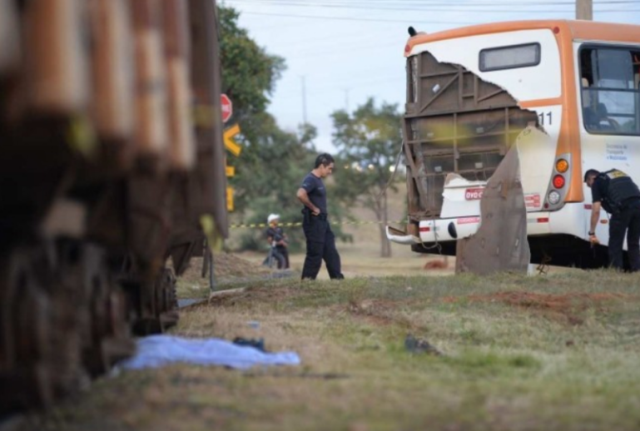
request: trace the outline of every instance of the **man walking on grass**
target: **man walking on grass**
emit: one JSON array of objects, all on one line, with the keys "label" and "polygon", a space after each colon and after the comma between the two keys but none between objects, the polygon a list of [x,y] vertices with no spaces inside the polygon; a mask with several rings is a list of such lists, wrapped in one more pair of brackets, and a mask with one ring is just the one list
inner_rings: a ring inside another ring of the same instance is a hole
[{"label": "man walking on grass", "polygon": [[314,169],[306,176],[297,192],[297,196],[304,206],[302,211],[303,217],[303,229],[306,239],[306,255],[302,273],[302,279],[316,279],[324,259],[330,279],[343,279],[344,277],[341,271],[340,257],[335,245],[335,237],[330,227],[328,219],[326,189],[322,180],[332,174],[334,167],[334,158],[330,155],[324,152],[316,158]]}]

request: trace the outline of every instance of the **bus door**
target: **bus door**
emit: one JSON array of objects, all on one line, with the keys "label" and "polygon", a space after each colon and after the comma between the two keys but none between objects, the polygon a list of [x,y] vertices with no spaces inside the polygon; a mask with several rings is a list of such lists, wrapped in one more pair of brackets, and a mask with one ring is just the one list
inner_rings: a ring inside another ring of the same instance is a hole
[{"label": "bus door", "polygon": [[[640,46],[619,45],[590,42],[575,45],[579,66],[580,125],[580,133],[583,162],[583,172],[593,168],[602,172],[614,168],[624,171],[639,185],[640,181]],[[603,210],[596,231],[597,236],[604,244],[608,244],[608,215]],[[591,204],[591,191],[585,186],[585,214],[584,221],[586,234],[589,228]]]}]

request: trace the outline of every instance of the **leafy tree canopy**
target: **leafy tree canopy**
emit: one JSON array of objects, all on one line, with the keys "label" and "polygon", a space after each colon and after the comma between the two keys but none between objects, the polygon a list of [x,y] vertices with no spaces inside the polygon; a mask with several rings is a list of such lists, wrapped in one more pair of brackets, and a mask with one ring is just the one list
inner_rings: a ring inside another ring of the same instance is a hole
[{"label": "leafy tree canopy", "polygon": [[336,182],[341,186],[335,189],[340,199],[349,199],[371,209],[380,223],[381,256],[390,256],[391,250],[384,232],[384,226],[387,221],[387,187],[397,191],[396,185],[391,180],[396,164],[396,159],[402,146],[401,125],[401,117],[396,104],[383,103],[378,107],[372,97],[352,113],[341,110],[332,113],[334,130],[333,139],[334,144],[339,151],[340,167],[336,172]]},{"label": "leafy tree canopy", "polygon": [[220,42],[222,73],[222,91],[232,99],[234,110],[234,121],[242,121],[252,115],[265,112],[269,102],[268,95],[275,89],[275,83],[285,69],[285,62],[283,58],[269,54],[252,39],[248,35],[247,31],[238,26],[239,13],[232,8],[218,6],[218,16],[220,24]]},{"label": "leafy tree canopy", "polygon": [[[310,125],[303,125],[298,132],[284,131],[267,111],[270,96],[285,67],[284,59],[268,53],[249,36],[247,31],[238,25],[239,13],[232,8],[219,6],[221,63],[222,67],[222,91],[230,97],[233,103],[233,116],[230,123],[239,122],[242,134],[234,139],[243,147],[239,157],[228,157],[227,164],[235,167],[235,175],[228,180],[234,191],[234,219],[248,223],[265,223],[268,213],[280,213],[282,222],[300,220],[300,205],[296,197],[296,191],[311,162],[313,150],[311,142],[316,136],[316,129]],[[265,246],[261,231],[244,231],[243,245],[253,248]],[[288,233],[294,246],[299,240],[298,228],[289,228]]]},{"label": "leafy tree canopy", "polygon": [[265,223],[268,213],[279,213],[283,222],[299,221],[301,205],[295,196],[303,178],[312,166],[314,154],[308,147],[309,141],[315,137],[315,129],[307,126],[297,134],[279,129],[271,115],[267,114],[253,116],[252,123],[256,137],[251,142],[243,141],[244,150],[238,161],[237,173],[233,183],[237,189],[236,204],[245,213],[245,220],[249,223]]},{"label": "leafy tree canopy", "polygon": [[[302,206],[295,196],[304,176],[312,169],[317,152],[312,143],[317,134],[315,127],[309,124],[302,124],[297,131],[286,131],[281,129],[274,118],[266,111],[277,80],[285,69],[284,59],[268,53],[249,37],[247,31],[238,26],[239,13],[231,8],[218,6],[218,13],[221,26],[220,39],[222,70],[222,90],[232,99],[234,112],[231,122],[239,123],[242,134],[234,139],[243,147],[239,157],[229,157],[227,164],[235,167],[235,176],[228,179],[234,190],[234,211],[231,218],[247,223],[265,223],[269,213],[279,213],[283,222],[297,222],[301,220],[300,210]],[[330,211],[334,220],[340,220],[342,210],[339,199],[341,195],[334,192],[342,187],[329,180],[327,184]],[[244,231],[242,242],[244,248],[264,248],[265,244],[262,230]],[[290,244],[294,250],[301,245],[303,237],[300,227],[285,227],[291,240]],[[336,225],[334,231],[339,238],[349,239]]]}]

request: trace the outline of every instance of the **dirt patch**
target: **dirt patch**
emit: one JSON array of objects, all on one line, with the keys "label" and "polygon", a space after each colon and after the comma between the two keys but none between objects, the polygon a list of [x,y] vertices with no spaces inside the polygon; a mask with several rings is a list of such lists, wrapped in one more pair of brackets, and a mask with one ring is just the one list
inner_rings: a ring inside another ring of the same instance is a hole
[{"label": "dirt patch", "polygon": [[294,290],[286,287],[278,287],[248,286],[239,288],[217,291],[206,300],[199,301],[184,307],[182,309],[194,310],[206,307],[227,308],[232,308],[238,306],[245,306],[249,307],[256,304],[260,304],[275,303],[284,301],[297,295]]},{"label": "dirt patch", "polygon": [[447,269],[449,265],[447,261],[445,260],[432,260],[426,262],[423,267],[425,269]]},{"label": "dirt patch", "polygon": [[234,306],[241,303],[244,304],[254,303],[258,304],[275,303],[286,300],[288,298],[295,296],[295,292],[292,289],[280,287],[253,287],[249,286],[236,293],[225,295],[211,297],[208,301],[208,305],[223,306]]},{"label": "dirt patch", "polygon": [[351,300],[346,307],[342,306],[341,309],[352,315],[360,318],[371,324],[378,326],[386,326],[394,324],[402,326],[408,329],[414,329],[415,324],[405,317],[399,316],[397,310],[402,307],[402,303],[407,301],[396,301],[377,299],[365,299],[363,300]]},{"label": "dirt patch", "polygon": [[541,293],[508,291],[482,295],[473,295],[462,297],[445,297],[442,301],[452,303],[465,301],[478,302],[500,302],[512,306],[540,312],[551,318],[565,320],[570,324],[575,325],[583,324],[584,320],[581,316],[587,309],[592,309],[598,312],[605,312],[608,304],[628,298],[628,295],[613,293],[581,293],[547,294]]},{"label": "dirt patch", "polygon": [[[225,253],[214,254],[214,274],[217,280],[228,280],[238,278],[266,275],[270,273],[269,269],[257,263],[246,260],[233,254]],[[203,279],[202,275],[203,257],[193,257],[190,262],[189,267],[181,277],[183,280],[197,282]]]}]

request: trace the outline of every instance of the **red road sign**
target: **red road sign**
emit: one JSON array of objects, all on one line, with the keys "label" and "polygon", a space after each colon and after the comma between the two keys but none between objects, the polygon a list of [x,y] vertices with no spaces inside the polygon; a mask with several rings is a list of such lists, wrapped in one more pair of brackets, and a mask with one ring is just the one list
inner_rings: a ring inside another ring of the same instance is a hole
[{"label": "red road sign", "polygon": [[230,98],[225,94],[221,94],[221,105],[222,119],[223,123],[227,122],[231,117],[233,112],[232,107],[232,102]]}]

